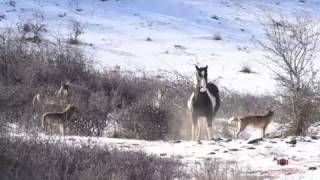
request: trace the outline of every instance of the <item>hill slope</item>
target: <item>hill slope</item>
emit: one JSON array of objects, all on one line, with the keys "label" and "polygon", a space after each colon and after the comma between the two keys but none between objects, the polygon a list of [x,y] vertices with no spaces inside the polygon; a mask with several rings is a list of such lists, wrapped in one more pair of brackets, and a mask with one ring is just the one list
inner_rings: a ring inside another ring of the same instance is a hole
[{"label": "hill slope", "polygon": [[[5,16],[0,23],[0,27],[12,26],[17,22],[32,19],[34,13],[41,13],[44,17],[44,22],[47,26],[46,39],[52,39],[59,34],[66,36],[70,31],[70,20],[80,21],[85,28],[85,33],[79,38],[85,43],[81,45],[89,55],[98,60],[101,65],[110,67],[117,66],[124,70],[139,70],[143,69],[147,71],[156,72],[163,70],[176,71],[189,75],[193,70],[192,64],[197,63],[204,65],[209,65],[209,75],[211,79],[218,79],[218,84],[241,91],[255,93],[264,93],[273,92],[275,83],[271,78],[270,73],[262,64],[264,60],[263,53],[255,48],[251,40],[252,35],[262,40],[263,36],[260,21],[267,12],[284,12],[288,14],[305,11],[318,18],[320,3],[315,0],[304,1],[294,0],[286,0],[282,1],[272,0],[166,0],[159,1],[139,0],[69,0],[65,1],[61,0],[56,1],[50,0],[41,1],[5,0],[0,3],[0,13]],[[245,74],[238,72],[242,67],[248,65],[258,74]]]}]

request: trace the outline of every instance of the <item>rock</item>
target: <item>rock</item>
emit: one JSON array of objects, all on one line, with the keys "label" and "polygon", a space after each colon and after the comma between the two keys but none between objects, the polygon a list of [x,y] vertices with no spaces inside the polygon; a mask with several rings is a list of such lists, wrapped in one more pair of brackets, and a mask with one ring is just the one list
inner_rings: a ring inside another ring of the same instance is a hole
[{"label": "rock", "polygon": [[223,139],[219,137],[217,138],[213,138],[210,140],[217,141],[222,141]]},{"label": "rock", "polygon": [[298,144],[297,143],[297,142],[296,138],[292,138],[290,141],[286,141],[286,143],[294,145]]},{"label": "rock", "polygon": [[203,143],[199,140],[198,139],[198,144],[202,144]]},{"label": "rock", "polygon": [[240,151],[240,150],[236,148],[233,148],[229,149],[229,151]]},{"label": "rock", "polygon": [[311,136],[311,139],[316,140],[318,140],[320,138],[316,136]]},{"label": "rock", "polygon": [[224,151],[222,152],[224,153],[228,153],[228,151],[226,150]]},{"label": "rock", "polygon": [[247,149],[248,149],[252,150],[257,148],[253,147],[248,147]]},{"label": "rock", "polygon": [[210,17],[212,18],[210,19],[219,20],[218,16],[214,15]]},{"label": "rock", "polygon": [[166,156],[168,154],[165,153],[161,153],[160,156]]},{"label": "rock", "polygon": [[212,155],[217,154],[215,152],[211,152],[208,154]]},{"label": "rock", "polygon": [[309,167],[308,170],[316,170],[318,168],[316,167]]},{"label": "rock", "polygon": [[181,143],[183,141],[180,140],[176,140],[178,141],[174,141],[173,143]]},{"label": "rock", "polygon": [[254,144],[258,143],[258,142],[263,140],[263,138],[257,138],[259,139],[254,139],[249,141],[248,144]]},{"label": "rock", "polygon": [[187,48],[181,45],[175,45],[173,46],[177,49],[180,49],[185,50]]}]

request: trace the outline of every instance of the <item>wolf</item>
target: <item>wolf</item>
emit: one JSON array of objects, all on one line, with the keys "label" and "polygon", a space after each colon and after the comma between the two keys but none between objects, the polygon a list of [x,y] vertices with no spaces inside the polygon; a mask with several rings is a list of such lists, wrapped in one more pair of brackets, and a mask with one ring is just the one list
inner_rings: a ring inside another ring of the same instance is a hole
[{"label": "wolf", "polygon": [[244,130],[248,125],[252,125],[256,128],[262,129],[263,137],[265,137],[265,131],[271,120],[274,114],[274,110],[268,110],[268,112],[264,115],[249,116],[241,117],[233,117],[233,121],[238,122],[238,131],[236,135],[236,138],[239,138],[239,136]]},{"label": "wolf", "polygon": [[78,110],[76,106],[69,104],[68,104],[64,111],[60,112],[48,112],[43,114],[42,119],[42,128],[46,131],[44,132],[49,132],[51,135],[54,127],[57,126],[59,127],[59,131],[61,135],[64,135],[65,129],[67,125],[68,127],[68,122],[69,124],[72,117],[75,112],[78,112]]}]

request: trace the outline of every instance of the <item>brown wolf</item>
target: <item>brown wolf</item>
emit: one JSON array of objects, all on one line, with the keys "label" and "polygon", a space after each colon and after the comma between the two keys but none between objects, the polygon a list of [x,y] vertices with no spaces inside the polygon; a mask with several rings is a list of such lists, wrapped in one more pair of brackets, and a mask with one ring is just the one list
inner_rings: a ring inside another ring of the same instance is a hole
[{"label": "brown wolf", "polygon": [[67,125],[68,127],[68,123],[70,123],[71,118],[75,112],[78,112],[78,110],[76,107],[76,106],[68,104],[64,111],[60,112],[48,112],[43,114],[42,119],[42,128],[44,128],[45,132],[49,132],[51,135],[54,127],[58,125],[59,129],[60,134],[64,135],[64,130]]},{"label": "brown wolf", "polygon": [[273,115],[274,115],[274,111],[272,110],[268,110],[268,111],[265,115],[251,116],[240,117],[234,118],[234,121],[238,121],[238,131],[236,135],[236,138],[240,137],[239,136],[248,125],[253,125],[254,127],[262,129],[263,135],[264,138],[265,136],[265,131],[270,122]]}]

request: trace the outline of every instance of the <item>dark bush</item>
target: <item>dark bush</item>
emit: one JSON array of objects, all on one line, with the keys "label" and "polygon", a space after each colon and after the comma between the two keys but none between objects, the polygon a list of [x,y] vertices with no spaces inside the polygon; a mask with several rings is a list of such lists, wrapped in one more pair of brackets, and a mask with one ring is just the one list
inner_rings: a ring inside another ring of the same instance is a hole
[{"label": "dark bush", "polygon": [[[278,103],[272,95],[255,95],[247,93],[241,93],[226,89],[221,89],[221,107],[218,113],[218,116],[222,117],[243,116],[251,115],[256,114],[261,114],[265,113],[268,109],[272,109],[276,107]],[[277,117],[278,113],[276,108],[276,115],[274,119],[278,119]]]},{"label": "dark bush", "polygon": [[250,66],[246,65],[244,66],[243,66],[239,72],[249,74],[256,73],[256,72],[252,70]]},{"label": "dark bush", "polygon": [[128,151],[121,152],[114,149],[111,150],[106,147],[102,148],[90,148],[89,146],[75,147],[70,147],[63,143],[53,144],[46,142],[42,142],[33,139],[27,141],[5,137],[0,137],[0,175],[1,179],[6,180],[16,179],[17,180],[36,180],[49,179],[56,180],[67,179],[74,180],[103,179],[123,180],[124,179],[138,179],[147,180],[152,179],[156,180],[181,178],[183,174],[183,166],[179,161],[172,159],[158,158],[158,157],[146,155],[145,153]]},{"label": "dark bush", "polygon": [[165,111],[152,105],[144,100],[139,100],[138,102],[133,104],[128,110],[124,116],[123,123],[123,127],[128,130],[132,132],[135,136],[138,136],[133,138],[151,140],[156,140],[165,138],[169,131],[169,124],[167,114]]}]

